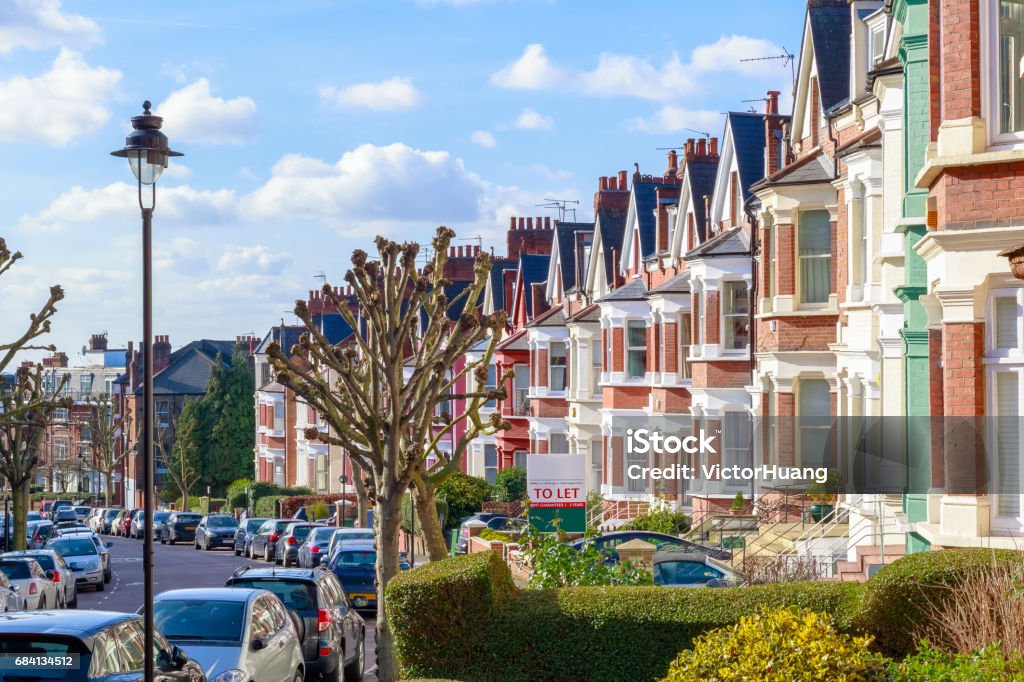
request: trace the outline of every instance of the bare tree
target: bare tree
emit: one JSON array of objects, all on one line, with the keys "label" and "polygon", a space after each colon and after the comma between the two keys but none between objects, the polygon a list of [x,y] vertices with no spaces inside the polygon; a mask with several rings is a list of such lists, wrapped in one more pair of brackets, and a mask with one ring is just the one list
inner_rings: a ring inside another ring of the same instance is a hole
[{"label": "bare tree", "polygon": [[[40,462],[39,451],[47,426],[54,411],[68,404],[66,399],[58,397],[66,381],[66,376],[51,394],[44,389],[42,367],[37,365],[33,367],[21,367],[16,371],[13,386],[0,388],[0,473],[10,486],[13,504],[13,528],[15,549],[24,549],[27,514],[30,504],[30,491],[33,475]],[[4,373],[19,352],[30,350],[55,350],[54,345],[36,345],[34,341],[51,330],[51,319],[56,312],[56,304],[63,299],[64,293],[60,286],[51,286],[47,300],[37,312],[30,315],[28,325],[19,337],[8,342],[0,341],[0,374]],[[22,256],[21,252],[11,252],[4,239],[0,237],[0,276],[5,275]]]},{"label": "bare tree", "polygon": [[105,505],[110,506],[113,489],[113,474],[127,456],[127,449],[118,447],[124,433],[131,428],[131,417],[128,413],[118,414],[110,395],[104,394],[86,399],[90,411],[85,421],[90,433],[93,456],[93,465],[103,475],[105,484]]},{"label": "bare tree", "polygon": [[[154,441],[161,458],[166,466],[168,475],[178,488],[182,497],[182,509],[187,509],[191,490],[201,477],[198,449],[193,439],[197,427],[197,423],[192,408],[195,402],[191,401],[186,403],[180,415],[174,418],[170,428],[157,425]],[[173,430],[173,436],[169,435]]]},{"label": "bare tree", "polygon": [[[370,260],[363,250],[353,251],[352,268],[345,277],[358,302],[356,311],[327,284],[322,292],[355,332],[351,343],[336,347],[323,336],[303,300],[296,303],[295,313],[308,328],[289,357],[276,343],[267,349],[279,383],[290,388],[321,413],[334,430],[319,437],[344,448],[369,479],[368,494],[374,508],[374,528],[378,548],[376,570],[378,583],[377,634],[378,677],[384,682],[394,682],[399,674],[391,628],[385,609],[386,586],[398,572],[398,538],[402,497],[412,487],[417,492],[417,510],[432,559],[444,555],[444,543],[434,501],[434,486],[459,468],[465,450],[476,436],[508,427],[496,414],[485,424],[478,413],[487,400],[505,397],[503,388],[472,390],[456,395],[454,390],[473,374],[477,388],[486,386],[486,370],[505,325],[505,312],[482,316],[476,309],[493,263],[490,254],[477,254],[473,281],[450,300],[446,296],[445,262],[454,232],[441,226],[432,242],[432,260],[419,271],[416,267],[419,245],[376,238],[379,260]],[[448,454],[438,446],[460,420],[467,427]],[[489,340],[481,359],[459,365],[467,350],[482,340]],[[461,400],[465,406],[459,414],[435,417],[437,405],[452,405]],[[428,456],[437,462],[428,468]]]}]

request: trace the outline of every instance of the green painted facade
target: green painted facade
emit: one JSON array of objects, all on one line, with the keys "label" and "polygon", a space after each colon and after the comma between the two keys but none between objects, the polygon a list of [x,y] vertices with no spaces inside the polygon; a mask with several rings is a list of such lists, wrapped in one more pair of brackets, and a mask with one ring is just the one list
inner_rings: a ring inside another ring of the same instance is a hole
[{"label": "green painted facade", "polygon": [[[928,0],[896,0],[893,4],[893,16],[903,27],[899,56],[904,70],[903,151],[904,195],[902,203],[905,281],[895,292],[904,305],[904,326],[901,332],[904,343],[904,386],[908,466],[911,488],[917,490],[929,489],[931,461],[929,430],[929,391],[921,389],[929,384],[927,315],[919,299],[927,290],[927,266],[913,248],[926,232],[925,221],[927,191],[914,187],[914,181],[924,164],[925,152],[930,140],[928,46]],[[904,511],[909,522],[927,520],[927,494],[909,494],[904,497]],[[907,533],[907,552],[923,551],[930,548],[929,543],[917,534]]]}]

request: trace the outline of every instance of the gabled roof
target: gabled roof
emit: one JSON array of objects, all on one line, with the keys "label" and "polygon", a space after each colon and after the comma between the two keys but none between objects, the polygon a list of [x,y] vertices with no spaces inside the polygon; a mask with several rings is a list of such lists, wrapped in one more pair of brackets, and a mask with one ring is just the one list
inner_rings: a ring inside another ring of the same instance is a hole
[{"label": "gabled roof", "polygon": [[602,246],[606,281],[610,282],[614,281],[617,265],[615,258],[621,255],[625,226],[628,214],[626,210],[602,208],[597,211],[595,221],[596,229],[600,230],[600,238]]},{"label": "gabled roof", "polygon": [[831,182],[834,178],[834,169],[833,162],[822,152],[806,156],[794,163],[784,167],[761,181],[755,184],[755,190],[764,187],[776,185],[786,185],[809,184],[824,182]]},{"label": "gabled roof", "polygon": [[624,285],[614,290],[599,300],[600,302],[611,301],[644,300],[647,290],[646,286],[641,278],[637,277],[632,279]]},{"label": "gabled roof", "polygon": [[566,322],[566,318],[563,312],[561,305],[556,305],[540,315],[536,317],[525,326],[530,327],[560,327],[564,326]]},{"label": "gabled roof", "polygon": [[691,291],[690,284],[690,272],[686,270],[649,291],[647,296],[650,297],[662,294],[681,293],[688,293]]},{"label": "gabled roof", "polygon": [[657,255],[657,222],[656,211],[658,207],[656,191],[659,187],[667,187],[676,188],[677,185],[665,183],[633,182],[631,203],[634,207],[640,241],[640,259],[643,260]]},{"label": "gabled roof", "polygon": [[570,324],[574,323],[595,322],[600,322],[600,306],[594,303],[579,311],[566,321]]},{"label": "gabled roof", "polygon": [[518,287],[523,288],[524,300],[528,319],[532,319],[534,314],[533,307],[532,285],[545,282],[550,258],[550,254],[522,254],[519,260],[519,275],[520,281]]},{"label": "gabled roof", "polygon": [[578,234],[592,233],[594,229],[594,223],[560,223],[557,226],[555,234],[558,263],[563,291],[568,291],[576,286],[577,258],[576,250]]},{"label": "gabled roof", "polygon": [[510,270],[516,270],[518,266],[518,261],[507,258],[495,258],[489,274],[490,278],[490,293],[494,312],[495,311],[505,310],[506,306],[511,302],[505,302],[505,293],[503,273]]},{"label": "gabled roof", "polygon": [[502,340],[497,346],[497,350],[529,350],[529,345],[525,329],[520,329],[515,333]]},{"label": "gabled roof", "polygon": [[807,13],[818,76],[818,81],[822,110],[826,111],[847,98],[849,94],[851,13],[848,0],[809,0]]},{"label": "gabled roof", "polygon": [[765,160],[765,115],[745,112],[728,112],[727,117],[727,124],[731,129],[734,148],[744,202],[751,196],[750,187],[764,177]]},{"label": "gabled roof", "polygon": [[687,260],[721,256],[749,255],[749,239],[740,225],[718,234],[690,251],[683,259]]},{"label": "gabled roof", "polygon": [[[694,221],[697,232],[698,241],[703,242],[707,236],[707,216],[706,205],[703,197],[713,193],[718,166],[719,157],[704,157],[686,161],[684,180],[683,181],[687,186],[693,207]],[[680,210],[685,210],[681,205]]]},{"label": "gabled roof", "polygon": [[[154,393],[166,395],[205,395],[209,381],[211,371],[219,356],[223,365],[227,368],[231,366],[233,352],[235,345],[235,341],[208,340],[204,339],[192,342],[171,354],[169,365],[154,376]],[[141,385],[135,392],[140,395],[142,391]]]}]

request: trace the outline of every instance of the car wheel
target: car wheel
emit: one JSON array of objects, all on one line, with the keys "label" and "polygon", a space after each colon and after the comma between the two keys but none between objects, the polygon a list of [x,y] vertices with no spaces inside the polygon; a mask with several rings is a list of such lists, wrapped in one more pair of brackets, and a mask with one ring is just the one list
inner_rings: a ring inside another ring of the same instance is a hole
[{"label": "car wheel", "polygon": [[193,544],[194,546],[194,550],[198,551],[200,548],[200,546],[198,540],[194,540]]},{"label": "car wheel", "polygon": [[175,544],[175,540],[173,536],[169,535],[168,538],[168,544],[173,545]]},{"label": "car wheel", "polygon": [[[363,679],[363,675],[365,659],[364,641],[362,638],[358,641],[356,655],[351,663],[344,666],[344,682],[358,682]],[[343,665],[339,662],[339,668]]]},{"label": "car wheel", "polygon": [[101,582],[96,585],[96,590],[97,592],[101,592],[105,591],[105,582]]},{"label": "car wheel", "polygon": [[44,610],[48,609],[48,604],[45,595],[42,595],[37,605],[37,610]]},{"label": "car wheel", "polygon": [[242,554],[242,550],[239,550],[235,545],[234,552],[235,556],[241,556]]},{"label": "car wheel", "polygon": [[161,545],[162,544],[166,544],[166,539],[161,535],[159,539]]},{"label": "car wheel", "polygon": [[[264,561],[269,562],[272,560],[270,553],[269,546],[270,545],[265,545],[264,549],[263,556]],[[276,560],[275,563],[276,565]]]},{"label": "car wheel", "polygon": [[75,595],[70,603],[66,604],[66,608],[77,609],[78,605],[78,601],[77,588],[75,594]]},{"label": "car wheel", "polygon": [[293,682],[303,682],[304,678],[303,673],[301,669],[297,669]]},{"label": "car wheel", "polygon": [[211,548],[210,543],[208,537],[204,542],[203,546],[203,550],[206,551],[211,551]]}]

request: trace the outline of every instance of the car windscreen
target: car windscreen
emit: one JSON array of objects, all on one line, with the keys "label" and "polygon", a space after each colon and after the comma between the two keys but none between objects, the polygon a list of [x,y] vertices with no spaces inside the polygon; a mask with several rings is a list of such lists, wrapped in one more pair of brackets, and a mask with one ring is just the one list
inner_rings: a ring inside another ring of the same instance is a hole
[{"label": "car windscreen", "polygon": [[161,523],[166,521],[170,517],[171,513],[169,512],[154,512],[153,519],[154,517],[154,522]]},{"label": "car windscreen", "polygon": [[55,570],[55,563],[51,555],[47,554],[34,554],[30,556],[45,570]]},{"label": "car windscreen", "polygon": [[201,517],[198,515],[178,515],[175,519],[175,523],[198,523]]},{"label": "car windscreen", "polygon": [[655,564],[653,570],[655,584],[679,585],[702,584],[710,580],[722,578],[723,573],[701,562],[693,561],[664,561]]},{"label": "car windscreen", "polygon": [[267,590],[275,594],[287,608],[291,609],[301,614],[318,609],[314,585],[309,583],[283,580],[267,579],[242,579],[233,582],[232,587],[259,589]]},{"label": "car windscreen", "polygon": [[275,522],[274,527],[275,531],[280,533],[286,529],[291,525],[296,522],[293,520],[284,520]]},{"label": "car windscreen", "polygon": [[118,515],[122,510],[111,509],[104,512],[104,517],[107,519],[112,519]]},{"label": "car windscreen", "polygon": [[91,539],[87,538],[69,538],[55,541],[50,544],[47,548],[57,550],[63,557],[76,556],[97,555],[97,547]]},{"label": "car windscreen", "polygon": [[19,677],[23,672],[13,669],[0,671],[0,679],[60,680],[66,682],[86,682],[92,655],[82,642],[73,638],[65,638],[36,634],[17,635],[13,634],[0,634],[0,657],[6,658],[19,656],[62,657],[69,656],[78,657],[77,665],[67,668],[32,668],[30,676]]},{"label": "car windscreen", "polygon": [[323,544],[328,542],[336,531],[335,528],[326,527],[322,528],[318,528],[314,529],[310,536],[309,542]]},{"label": "car windscreen", "polygon": [[357,566],[372,566],[375,564],[376,554],[374,551],[366,550],[346,550],[338,553],[334,562],[334,566],[338,568]]},{"label": "car windscreen", "polygon": [[21,561],[13,561],[0,563],[0,570],[8,579],[17,580],[31,579],[32,575],[28,563]]},{"label": "car windscreen", "polygon": [[165,599],[154,602],[154,620],[156,628],[168,639],[212,640],[238,642],[242,640],[245,606],[245,602],[235,600],[225,601],[202,599]]},{"label": "car windscreen", "polygon": [[340,543],[351,542],[371,543],[375,541],[375,537],[372,531],[364,531],[366,532],[350,533],[339,533],[336,541]]},{"label": "car windscreen", "polygon": [[297,526],[292,528],[292,534],[297,540],[301,541],[308,537],[314,528],[309,526]]},{"label": "car windscreen", "polygon": [[237,522],[233,517],[227,516],[217,516],[215,517],[208,517],[207,522],[207,526],[212,527],[224,528],[231,527],[237,527]]},{"label": "car windscreen", "polygon": [[251,519],[246,522],[245,529],[247,533],[256,533],[259,528],[265,523],[266,519]]}]

